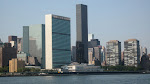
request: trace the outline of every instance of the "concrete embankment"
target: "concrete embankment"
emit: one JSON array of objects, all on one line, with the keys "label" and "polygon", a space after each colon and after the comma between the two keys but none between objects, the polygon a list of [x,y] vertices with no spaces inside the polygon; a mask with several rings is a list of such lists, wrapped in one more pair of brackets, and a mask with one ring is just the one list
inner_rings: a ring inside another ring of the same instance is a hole
[{"label": "concrete embankment", "polygon": [[30,72],[16,73],[0,73],[0,77],[9,77],[24,76],[58,76],[73,75],[108,75],[123,74],[150,74],[150,72],[119,72],[115,71],[117,72],[113,71],[111,72],[62,72],[64,73],[60,72]]}]

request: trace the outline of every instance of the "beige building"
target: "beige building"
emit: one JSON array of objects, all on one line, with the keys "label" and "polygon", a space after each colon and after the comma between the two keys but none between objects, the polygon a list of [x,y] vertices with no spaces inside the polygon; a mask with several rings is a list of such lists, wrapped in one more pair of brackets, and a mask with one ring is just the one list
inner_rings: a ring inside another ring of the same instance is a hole
[{"label": "beige building", "polygon": [[14,58],[11,60],[9,60],[9,72],[18,72],[16,71],[20,68],[24,68],[25,66],[25,61],[21,60],[16,59],[18,58]]}]

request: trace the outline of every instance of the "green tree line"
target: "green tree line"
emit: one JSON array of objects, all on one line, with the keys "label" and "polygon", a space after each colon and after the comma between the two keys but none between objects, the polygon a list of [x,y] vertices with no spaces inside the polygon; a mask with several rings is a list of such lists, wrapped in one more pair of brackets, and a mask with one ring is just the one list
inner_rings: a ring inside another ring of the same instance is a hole
[{"label": "green tree line", "polygon": [[[39,72],[40,70],[41,69],[31,68],[18,68],[17,72]],[[2,68],[1,66],[0,70],[0,73],[9,72],[9,67],[7,66],[6,66]]]},{"label": "green tree line", "polygon": [[33,68],[20,68],[16,71],[21,72],[39,72],[40,70],[41,69]]},{"label": "green tree line", "polygon": [[9,72],[9,67],[7,66],[2,67],[4,68],[0,67],[0,72]]},{"label": "green tree line", "polygon": [[132,66],[123,66],[120,65],[116,66],[105,66],[101,67],[105,70],[103,71],[140,71],[144,69],[140,66],[136,67]]}]

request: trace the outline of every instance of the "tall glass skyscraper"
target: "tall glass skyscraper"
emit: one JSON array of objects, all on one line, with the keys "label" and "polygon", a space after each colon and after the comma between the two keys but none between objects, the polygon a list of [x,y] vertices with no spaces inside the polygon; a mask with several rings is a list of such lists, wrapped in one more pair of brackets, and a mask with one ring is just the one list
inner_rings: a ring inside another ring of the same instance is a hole
[{"label": "tall glass skyscraper", "polygon": [[[76,25],[77,29],[76,27],[77,31],[77,35],[76,33],[77,37],[76,35],[77,39],[76,45],[77,49],[76,47],[77,51],[76,49],[77,62],[80,63],[87,63],[88,61],[88,26],[87,11],[87,6],[82,4],[77,4],[76,7]],[[82,49],[82,53],[81,51]]]},{"label": "tall glass skyscraper", "polygon": [[49,15],[45,15],[45,51],[46,49],[45,54],[45,69],[48,69],[59,68],[63,65],[70,64],[71,62],[71,52],[70,35],[70,18],[56,15],[48,14]]},{"label": "tall glass skyscraper", "polygon": [[37,57],[39,63],[41,63],[38,65],[42,64],[42,68],[44,68],[44,64],[45,66],[43,59],[44,61],[45,53],[45,25],[43,24],[38,24],[36,25],[24,26],[23,29],[23,33],[24,31],[23,36],[23,50],[25,53],[29,53],[31,55],[29,56]]},{"label": "tall glass skyscraper", "polygon": [[23,26],[23,50],[22,51],[26,53],[29,53],[29,26]]}]

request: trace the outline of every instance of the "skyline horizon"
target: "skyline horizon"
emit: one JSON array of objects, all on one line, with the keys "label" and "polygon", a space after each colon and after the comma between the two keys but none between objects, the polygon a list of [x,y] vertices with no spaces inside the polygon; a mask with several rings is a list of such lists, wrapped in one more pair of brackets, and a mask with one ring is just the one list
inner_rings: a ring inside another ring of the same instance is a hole
[{"label": "skyline horizon", "polygon": [[[100,16],[98,17],[95,16],[95,17],[92,16],[91,18],[90,14],[94,12],[91,11],[95,11],[92,8],[92,6],[90,9],[91,3],[88,3],[88,1],[84,3],[81,4],[86,4],[88,7],[88,34],[90,34],[90,33],[94,34],[95,39],[99,39],[101,44],[101,45],[106,47],[106,42],[110,41],[111,40],[117,40],[121,42],[122,49],[120,50],[123,51],[124,49],[124,41],[130,39],[136,39],[140,41],[140,45],[144,48],[145,46],[148,50],[148,55],[150,52],[150,43],[149,45],[150,39],[146,38],[148,35],[148,30],[150,30],[150,24],[148,24],[149,21],[150,17],[146,17],[142,16],[145,14],[147,14],[147,16],[149,16],[150,11],[145,11],[144,13],[140,18],[143,20],[135,23],[131,21],[130,20],[134,19],[135,19],[135,21],[139,19],[137,17],[133,17],[132,17],[132,13],[133,13],[133,16],[134,16],[134,12],[138,12],[137,11],[140,13],[138,10],[133,12],[131,13],[131,15],[129,15],[128,19],[126,19],[123,17],[122,17],[123,19],[120,19],[121,17],[120,15],[119,18],[116,18],[117,14],[116,17],[114,14],[115,17],[115,19],[109,16],[109,15],[106,10],[107,16],[105,16],[105,18],[108,17],[107,20],[103,18],[100,22],[101,26],[103,23],[103,27],[100,26],[99,23],[95,25],[94,25],[97,21],[95,23],[91,23],[98,19],[103,17]],[[44,11],[46,12],[39,15],[37,15],[37,17],[32,16],[36,13],[34,13],[30,15],[25,15],[28,13],[25,13],[24,17],[25,22],[21,22],[21,20],[19,20],[15,22],[17,24],[12,24],[12,22],[6,21],[9,20],[9,16],[6,20],[2,17],[7,17],[7,13],[3,12],[2,15],[0,14],[1,19],[0,22],[3,23],[2,26],[4,28],[4,32],[0,32],[0,39],[4,42],[8,42],[8,36],[13,35],[20,37],[23,37],[23,31],[22,33],[23,27],[26,23],[27,26],[37,23],[35,24],[39,24],[39,22],[37,21],[41,20],[40,24],[43,24],[44,16],[47,14],[54,14],[63,16],[71,18],[71,46],[75,46],[76,40],[76,22],[75,17],[76,19],[75,12],[75,6],[77,5],[73,5],[73,7],[74,9],[71,8],[70,11],[73,10],[73,16],[70,16],[71,12],[70,14],[69,11],[65,14],[60,12],[63,11],[60,7],[60,10],[56,8],[53,9],[54,12],[52,13],[48,13],[49,11]],[[121,31],[118,30],[120,27],[115,28],[117,26],[115,25],[125,26],[125,24],[131,25],[129,26],[129,29],[131,31],[127,31],[128,29],[127,27],[122,28],[123,32]],[[32,17],[31,20],[31,22],[27,20],[25,20],[26,16],[27,18],[28,16]],[[8,28],[10,31],[11,27],[10,29],[9,27],[13,26],[15,29],[11,31],[8,32]],[[126,20],[126,23],[123,23],[125,22],[119,24],[120,21],[123,21]],[[7,27],[5,24],[6,24],[9,23],[11,24]],[[144,24],[146,24],[146,25],[145,30],[142,26],[145,26]],[[3,9],[3,4],[2,4],[0,9]],[[100,31],[103,29],[105,30],[99,33],[98,31]],[[15,33],[16,31],[20,31],[20,33]],[[114,30],[111,30],[111,26],[112,28],[114,27]],[[9,3],[5,3],[6,1],[3,2],[6,4],[10,4]],[[4,34],[6,30],[7,32],[8,33]],[[104,34],[108,34],[109,32],[109,35],[108,36]],[[137,29],[138,27],[138,31],[136,31],[136,27]],[[126,33],[124,34],[125,31],[126,32],[128,32],[128,34]],[[136,7],[134,8],[131,10],[136,9]],[[127,30],[123,30],[124,28],[127,29]],[[77,4],[76,2],[72,4]],[[150,9],[150,6],[148,6],[149,8],[147,9]],[[111,10],[112,14],[114,12]],[[36,18],[38,20],[33,20]],[[101,27],[100,29],[96,27]],[[50,10],[51,7],[49,7],[49,10]],[[143,19],[143,17],[146,19],[144,20]],[[11,19],[14,20],[15,20],[15,18]],[[116,34],[116,33],[120,33],[121,34]],[[70,9],[68,8],[64,7],[67,9]],[[6,9],[5,7],[3,11]],[[20,17],[16,16],[14,17],[18,17],[18,18]],[[141,23],[141,25],[140,24],[136,24],[139,23]],[[132,23],[134,23],[134,24],[129,24]],[[120,32],[115,31],[117,30]],[[139,3],[138,3],[136,4],[141,4]],[[96,13],[98,13],[97,10]],[[69,15],[67,15],[68,13],[69,13]],[[115,20],[118,19],[118,21]],[[145,21],[145,20],[149,20],[147,21]],[[58,1],[54,2],[55,3]],[[130,11],[129,14],[131,11],[130,9]],[[114,13],[115,14],[116,14],[116,12]],[[92,18],[93,20],[90,19]],[[45,20],[44,23],[45,25]],[[96,29],[91,29],[94,28]],[[135,29],[135,32],[132,31],[134,31]],[[10,0],[9,2],[11,2]],[[101,2],[103,2],[102,0]],[[146,4],[145,2],[144,4]],[[105,9],[107,9],[106,7]],[[17,12],[16,10],[15,12]],[[140,16],[140,14],[138,15]],[[127,22],[129,21],[129,23]],[[108,26],[109,24],[110,26]],[[140,25],[140,27],[138,26]],[[130,18],[132,19],[129,19]],[[4,22],[3,21],[4,19]],[[115,21],[117,22],[114,22]],[[22,23],[19,23],[20,22]],[[109,22],[111,23],[108,23]],[[15,28],[16,27],[18,28]],[[112,31],[109,31],[110,30]],[[111,38],[113,39],[110,39]]]}]

